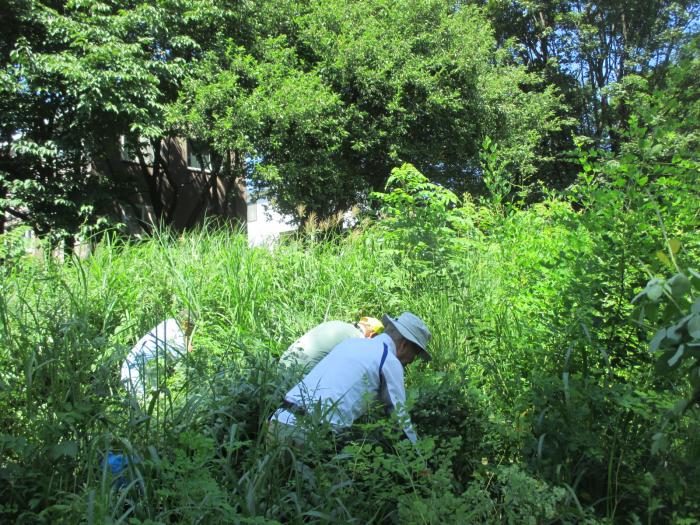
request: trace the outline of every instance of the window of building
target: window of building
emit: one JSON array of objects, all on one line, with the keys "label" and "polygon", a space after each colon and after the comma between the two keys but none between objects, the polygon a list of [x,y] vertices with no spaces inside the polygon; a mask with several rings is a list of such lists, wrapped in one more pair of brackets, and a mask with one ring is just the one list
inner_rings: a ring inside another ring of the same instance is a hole
[{"label": "window of building", "polygon": [[187,142],[187,164],[189,169],[205,171],[211,171],[211,154],[209,148],[202,144],[188,139]]},{"label": "window of building", "polygon": [[121,135],[120,138],[120,150],[122,160],[129,162],[139,163],[138,153],[139,149],[143,156],[144,160],[147,165],[152,165],[154,159],[153,148],[151,144],[148,140],[141,138],[134,139],[134,138]]},{"label": "window of building", "polygon": [[249,202],[247,205],[247,222],[253,222],[257,220],[257,204],[254,202]]}]

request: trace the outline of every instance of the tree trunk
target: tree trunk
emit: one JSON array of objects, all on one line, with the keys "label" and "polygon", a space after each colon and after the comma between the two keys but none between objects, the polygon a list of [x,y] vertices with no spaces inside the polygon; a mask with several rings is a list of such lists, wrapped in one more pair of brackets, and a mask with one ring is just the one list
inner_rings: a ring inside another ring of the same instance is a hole
[{"label": "tree trunk", "polygon": [[156,139],[151,143],[153,151],[153,160],[152,173],[150,173],[143,157],[139,150],[137,154],[142,175],[148,189],[150,202],[157,220],[160,221],[167,221],[164,201],[162,197],[161,168],[162,161],[160,151],[160,147],[161,143],[160,139]]},{"label": "tree trunk", "polygon": [[[0,216],[0,235],[5,233],[6,217],[6,211],[3,205],[0,211],[1,211]],[[0,199],[4,200],[7,196],[7,191],[4,187],[0,187]]]}]

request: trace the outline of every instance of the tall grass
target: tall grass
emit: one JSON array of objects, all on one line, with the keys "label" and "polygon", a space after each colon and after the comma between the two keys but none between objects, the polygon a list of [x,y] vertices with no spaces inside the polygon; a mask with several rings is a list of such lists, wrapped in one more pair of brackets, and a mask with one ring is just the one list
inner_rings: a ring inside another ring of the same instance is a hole
[{"label": "tall grass", "polygon": [[[0,519],[20,522],[81,523],[437,523],[506,522],[593,519],[593,511],[606,507],[577,494],[576,468],[568,478],[550,473],[545,462],[554,430],[540,428],[549,420],[535,399],[569,396],[561,377],[567,342],[580,327],[580,313],[570,312],[567,291],[576,269],[571,262],[590,253],[590,241],[558,215],[554,207],[507,219],[494,234],[459,252],[459,264],[434,276],[416,278],[416,262],[387,246],[381,230],[370,229],[324,243],[302,238],[271,248],[250,248],[242,234],[206,228],[179,237],[165,230],[141,243],[105,237],[87,260],[58,261],[17,257],[5,266],[0,291],[0,428]],[[433,332],[433,363],[417,365],[407,373],[408,394],[421,439],[418,450],[397,439],[399,424],[370,415],[338,442],[319,432],[305,448],[266,440],[266,422],[291,382],[276,366],[277,358],[295,338],[323,320],[399,314],[408,309],[423,317]],[[185,306],[197,315],[193,353],[185,357],[172,375],[140,405],[127,397],[119,382],[119,364],[138,337]],[[129,466],[116,480],[104,462],[108,452],[124,454]]]}]

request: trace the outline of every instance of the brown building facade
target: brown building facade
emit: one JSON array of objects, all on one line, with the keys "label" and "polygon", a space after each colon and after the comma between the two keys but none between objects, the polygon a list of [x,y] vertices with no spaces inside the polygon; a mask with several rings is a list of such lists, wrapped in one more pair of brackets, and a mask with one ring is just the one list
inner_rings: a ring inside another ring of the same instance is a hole
[{"label": "brown building facade", "polygon": [[[138,144],[130,143],[122,136],[119,143],[107,148],[104,157],[93,163],[93,169],[109,177],[114,183],[115,212],[127,226],[131,234],[147,230],[154,224],[163,223],[181,231],[197,226],[208,218],[245,227],[246,221],[246,185],[234,153],[224,158],[217,158],[211,155],[208,150],[187,139],[178,137],[162,139],[153,143],[143,140]],[[154,155],[154,143],[159,155]]]}]

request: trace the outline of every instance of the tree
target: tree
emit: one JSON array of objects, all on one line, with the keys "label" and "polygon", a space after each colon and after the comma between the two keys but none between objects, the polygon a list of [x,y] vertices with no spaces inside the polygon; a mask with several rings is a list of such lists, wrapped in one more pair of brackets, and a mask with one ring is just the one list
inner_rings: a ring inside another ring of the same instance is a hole
[{"label": "tree", "polygon": [[[158,219],[169,224],[180,191],[161,155],[162,143],[177,130],[166,128],[165,106],[176,99],[185,71],[224,33],[228,37],[241,31],[239,12],[226,3],[203,0],[146,0],[127,2],[28,2],[17,0],[10,3],[18,31],[5,33],[0,47],[4,61],[0,76],[0,101],[3,117],[0,141],[0,169],[3,209],[29,223],[39,233],[74,234],[84,225],[92,227],[102,219],[118,217],[116,204],[133,204],[131,197],[141,186]],[[134,148],[141,165],[137,178],[123,168],[118,147],[120,136],[126,136],[130,144],[149,142],[155,154],[152,168],[145,165],[143,148]],[[205,193],[203,206],[212,205]]]},{"label": "tree", "polygon": [[[371,190],[383,188],[392,168],[409,161],[432,179],[457,190],[466,190],[479,183],[479,148],[486,135],[493,138],[513,171],[522,179],[534,174],[542,158],[535,152],[545,132],[561,126],[556,114],[560,103],[554,91],[496,47],[496,42],[481,9],[440,0],[422,2],[373,0],[356,1],[336,0],[324,2],[288,2],[280,5],[266,25],[263,19],[254,47],[230,49],[226,57],[210,57],[215,75],[201,76],[190,83],[186,99],[201,102],[197,113],[208,115],[207,129],[217,134],[222,147],[240,146],[255,183],[273,196],[281,211],[294,212],[301,203],[307,212],[327,216],[352,205]],[[229,99],[212,95],[226,89]],[[200,121],[198,115],[191,114],[190,121]],[[259,13],[268,12],[264,3]]]},{"label": "tree", "polygon": [[627,105],[613,105],[610,100],[610,86],[622,82],[630,75],[649,77],[653,84],[662,83],[668,66],[677,58],[679,50],[692,38],[692,26],[697,23],[700,12],[700,3],[695,0],[654,0],[613,2],[597,0],[579,1],[561,0],[551,1],[525,0],[515,1],[497,0],[484,3],[497,31],[499,41],[504,44],[512,38],[516,43],[515,52],[531,71],[542,72],[547,80],[555,83],[566,96],[570,106],[575,110],[578,123],[577,132],[590,137],[599,145],[616,149],[620,146],[619,128],[624,128],[631,113]]}]

